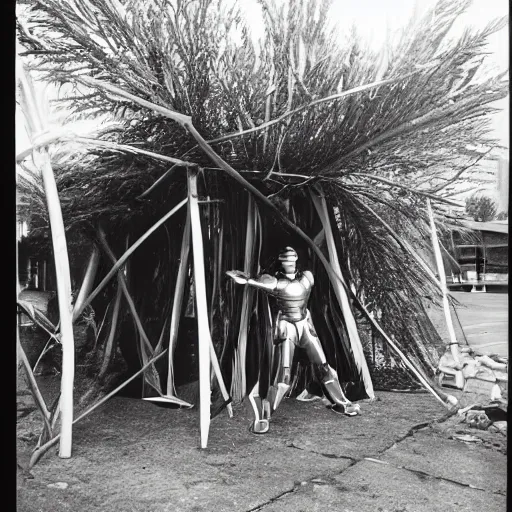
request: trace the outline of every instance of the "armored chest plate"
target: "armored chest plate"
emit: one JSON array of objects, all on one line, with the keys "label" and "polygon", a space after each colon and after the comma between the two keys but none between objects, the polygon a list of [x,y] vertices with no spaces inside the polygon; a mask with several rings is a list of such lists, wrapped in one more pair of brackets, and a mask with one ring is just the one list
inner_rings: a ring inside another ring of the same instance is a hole
[{"label": "armored chest plate", "polygon": [[306,315],[307,304],[311,290],[311,283],[304,275],[298,279],[290,280],[285,277],[279,278],[277,286],[276,295],[278,306],[281,312],[281,318],[288,321],[295,322],[304,319]]}]

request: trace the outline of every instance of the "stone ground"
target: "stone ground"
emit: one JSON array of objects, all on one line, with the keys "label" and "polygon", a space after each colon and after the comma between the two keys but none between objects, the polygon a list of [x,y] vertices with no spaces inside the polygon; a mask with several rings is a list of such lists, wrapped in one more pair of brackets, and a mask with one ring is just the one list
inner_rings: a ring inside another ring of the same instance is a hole
[{"label": "stone ground", "polygon": [[196,411],[163,408],[141,400],[114,398],[74,427],[73,454],[72,459],[59,459],[55,447],[28,473],[18,476],[18,512],[98,511],[175,512],[323,511],[394,512],[506,510],[506,437],[499,444],[489,439],[463,443],[453,438],[453,432],[432,421],[445,415],[445,408],[426,394],[415,394],[380,392],[376,401],[361,403],[363,415],[351,418],[337,415],[324,407],[320,401],[306,403],[287,398],[275,416],[268,434],[257,437],[248,431],[251,415],[248,403],[235,407],[232,420],[224,412],[212,420],[207,450],[199,449],[199,419]]}]

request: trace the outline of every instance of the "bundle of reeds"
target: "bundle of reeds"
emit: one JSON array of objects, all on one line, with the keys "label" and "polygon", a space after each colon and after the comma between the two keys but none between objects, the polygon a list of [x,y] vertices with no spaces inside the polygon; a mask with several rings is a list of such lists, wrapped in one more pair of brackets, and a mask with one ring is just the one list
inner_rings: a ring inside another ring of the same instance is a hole
[{"label": "bundle of reeds", "polygon": [[[358,308],[376,325],[374,310],[383,311],[378,326],[397,350],[415,360],[414,370],[426,383],[433,364],[426,359],[422,336],[433,336],[423,309],[423,298],[441,299],[439,284],[413,247],[427,248],[429,228],[425,199],[429,197],[439,226],[457,225],[457,203],[449,198],[457,184],[475,178],[482,155],[468,147],[497,145],[489,133],[489,115],[494,111],[492,103],[508,94],[506,74],[489,74],[484,60],[487,37],[503,27],[507,20],[497,20],[481,31],[467,31],[455,41],[447,36],[454,22],[470,3],[441,0],[422,19],[412,21],[378,53],[363,45],[355,30],[341,43],[329,15],[329,0],[259,1],[264,19],[264,39],[256,41],[235,3],[218,0],[153,0],[144,2],[109,0],[32,0],[17,20],[26,63],[48,81],[74,85],[74,96],[60,100],[72,118],[110,115],[119,125],[95,138],[72,137],[74,154],[55,170],[67,230],[81,233],[105,249],[102,257],[108,261],[126,250],[126,240],[136,240],[158,222],[159,227],[144,241],[145,251],[132,253],[127,274],[120,276],[125,260],[117,265],[119,286],[125,286],[145,363],[165,346],[178,275],[186,297],[180,300],[181,316],[194,287],[192,271],[178,270],[187,215],[183,207],[169,220],[159,221],[187,195],[187,169],[198,172],[198,201],[201,211],[207,305],[211,335],[225,380],[236,398],[242,399],[262,373],[253,367],[268,368],[268,348],[258,348],[254,340],[266,338],[268,304],[259,296],[246,294],[225,277],[225,270],[269,271],[282,244],[296,247],[301,261],[317,275],[310,309],[331,365],[337,369],[350,399],[373,395],[352,314]],[[34,223],[44,230],[44,207],[32,185]],[[154,380],[171,372],[163,361],[149,384],[163,394],[165,387]],[[144,331],[152,321],[155,328],[152,337]],[[106,282],[115,272],[96,276]]]}]

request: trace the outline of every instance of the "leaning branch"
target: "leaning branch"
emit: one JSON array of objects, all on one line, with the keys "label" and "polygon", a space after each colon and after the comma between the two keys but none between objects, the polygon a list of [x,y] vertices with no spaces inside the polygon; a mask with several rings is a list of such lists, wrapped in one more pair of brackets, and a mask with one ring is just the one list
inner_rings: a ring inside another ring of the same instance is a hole
[{"label": "leaning branch", "polygon": [[393,187],[401,188],[410,192],[414,194],[426,197],[436,201],[448,204],[454,206],[461,207],[465,206],[461,202],[457,202],[450,200],[444,198],[439,196],[397,183],[391,180],[382,177],[364,173],[351,173],[350,176],[356,176],[365,177],[377,181],[384,183]]},{"label": "leaning branch", "polygon": [[197,167],[198,164],[171,157],[124,144],[117,143],[94,138],[75,135],[60,130],[52,133],[45,133],[35,139],[32,146],[16,155],[16,161],[19,163],[32,154],[32,151],[53,143],[62,142],[79,142],[88,145],[98,146],[108,150],[144,155],[182,167]]}]

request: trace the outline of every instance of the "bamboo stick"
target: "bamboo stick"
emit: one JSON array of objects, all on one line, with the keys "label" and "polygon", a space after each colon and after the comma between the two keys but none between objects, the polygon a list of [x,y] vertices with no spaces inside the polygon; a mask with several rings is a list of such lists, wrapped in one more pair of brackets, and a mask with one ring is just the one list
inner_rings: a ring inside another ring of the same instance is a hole
[{"label": "bamboo stick", "polygon": [[[224,400],[228,401],[230,397],[223,379],[220,366],[211,337],[210,335],[209,339],[211,364],[212,364],[214,374],[217,379],[218,385]],[[229,402],[226,406],[229,418],[233,418],[233,413],[232,406]]]},{"label": "bamboo stick", "polygon": [[105,348],[102,365],[99,372],[98,377],[99,380],[103,379],[107,371],[112,355],[114,343],[115,335],[117,329],[122,293],[121,286],[117,286],[116,294],[112,316],[112,320],[108,337]]},{"label": "bamboo stick", "polygon": [[[42,313],[32,306],[31,304],[24,301],[18,301],[17,305],[25,312],[34,323],[40,327],[53,339],[60,343],[60,340],[55,333],[57,329],[47,317]],[[54,331],[53,333],[49,330],[51,329]]]},{"label": "bamboo stick", "polygon": [[38,358],[35,363],[32,369],[32,370],[35,375],[38,366],[42,359],[55,345],[50,345],[52,341],[53,340],[57,338],[50,337],[44,347]]},{"label": "bamboo stick", "polygon": [[81,309],[81,305],[85,300],[85,299],[90,292],[94,283],[98,267],[100,257],[100,253],[97,247],[95,245],[92,251],[81,287],[73,309],[73,323],[77,320],[78,316],[75,313]]},{"label": "bamboo stick", "polygon": [[[150,366],[163,356],[168,351],[165,348],[161,353],[151,358],[144,366],[128,379],[89,408],[76,418],[73,422],[73,425],[87,416],[116,394],[122,389],[136,378]],[[41,456],[57,442],[62,435],[60,433],[42,446],[34,451],[31,457],[28,468],[31,469]]]},{"label": "bamboo stick", "polygon": [[439,280],[441,284],[443,309],[450,339],[450,350],[456,364],[460,366],[460,358],[459,349],[451,316],[448,299],[448,292],[446,284],[446,277],[439,242],[436,231],[436,228],[430,201],[427,197],[426,201],[430,222],[432,242],[439,276]]},{"label": "bamboo stick", "polygon": [[[72,446],[74,370],[75,363],[71,300],[71,281],[68,255],[64,225],[58,192],[48,152],[46,148],[33,151],[34,159],[42,174],[50,223],[56,271],[57,289],[62,339],[61,410],[61,434],[59,452],[61,458],[71,458]],[[44,130],[43,120],[39,111],[32,82],[29,76],[25,71],[21,62],[18,57],[18,79],[21,86],[21,97],[29,135],[31,140]]]},{"label": "bamboo stick", "polygon": [[213,321],[217,294],[221,277],[221,270],[219,256],[219,249],[221,248],[219,241],[220,236],[217,230],[219,222],[219,210],[215,208],[214,213],[213,228],[214,236],[212,236],[213,244],[213,276],[212,291],[210,305],[210,324],[213,329]]},{"label": "bamboo stick", "polygon": [[190,247],[190,212],[187,208],[187,216],[184,229],[180,257],[180,261],[177,279],[174,292],[173,306],[171,315],[171,319],[169,340],[168,363],[168,373],[166,389],[167,396],[176,396],[174,380],[173,361],[175,348],[178,335],[178,331],[182,308],[185,285],[188,272],[188,268]]},{"label": "bamboo stick", "polygon": [[205,278],[203,244],[200,216],[198,202],[197,177],[197,171],[188,168],[188,193],[192,240],[194,272],[195,293],[197,312],[199,343],[199,377],[200,399],[200,426],[201,448],[207,448],[210,420],[211,391],[210,384],[210,334],[208,322],[207,299]]},{"label": "bamboo stick", "polygon": [[[235,355],[231,393],[234,399],[238,403],[242,401],[246,394],[246,353],[250,318],[250,314],[252,307],[254,292],[250,287],[245,286],[243,292],[240,327]],[[252,263],[254,255],[255,221],[255,206],[254,201],[250,195],[248,201],[248,207],[245,246],[244,267],[244,272],[250,274],[252,270]]]},{"label": "bamboo stick", "polygon": [[50,435],[51,435],[50,415],[46,403],[40,391],[35,378],[33,374],[28,360],[19,340],[18,339],[17,349],[25,370],[34,399],[43,417],[44,424]]},{"label": "bamboo stick", "polygon": [[[371,399],[375,398],[372,382],[355,321],[345,287],[337,285],[333,287],[340,306],[342,310],[355,362],[358,369],[361,374],[367,395]],[[311,196],[320,218],[325,236],[329,254],[329,259],[332,266],[333,270],[340,279],[344,281],[340,266],[336,247],[334,242],[334,238],[328,214],[327,206],[323,192],[318,188],[319,194],[318,196],[311,192]]]}]

